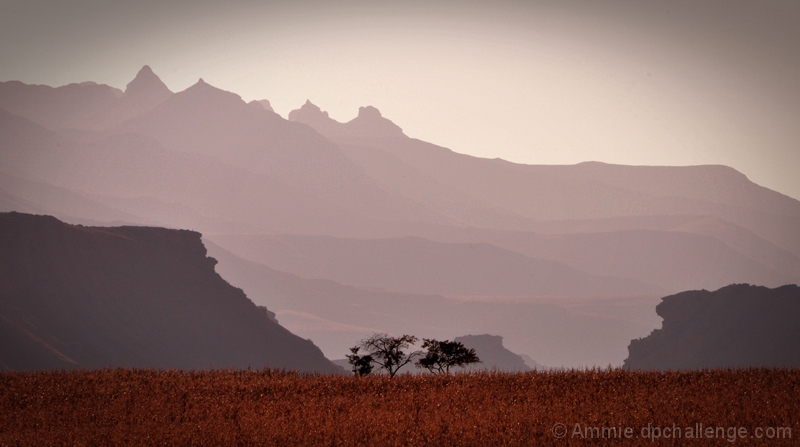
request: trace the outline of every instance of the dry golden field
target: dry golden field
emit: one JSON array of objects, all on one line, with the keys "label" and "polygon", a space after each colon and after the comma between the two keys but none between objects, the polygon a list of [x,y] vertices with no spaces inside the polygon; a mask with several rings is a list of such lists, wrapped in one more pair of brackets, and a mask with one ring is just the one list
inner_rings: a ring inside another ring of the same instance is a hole
[{"label": "dry golden field", "polygon": [[304,375],[272,371],[215,371],[199,372],[109,369],[79,372],[0,373],[0,445],[167,445],[362,446],[663,445],[800,445],[800,370],[760,369],[662,373],[606,370],[518,373],[479,373],[444,376],[352,377]]}]

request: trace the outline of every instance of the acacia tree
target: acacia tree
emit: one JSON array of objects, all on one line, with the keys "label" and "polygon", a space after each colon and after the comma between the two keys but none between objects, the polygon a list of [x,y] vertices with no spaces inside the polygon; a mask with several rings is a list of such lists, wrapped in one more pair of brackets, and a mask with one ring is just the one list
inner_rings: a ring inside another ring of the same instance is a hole
[{"label": "acacia tree", "polygon": [[474,349],[468,349],[460,342],[446,340],[440,341],[433,339],[423,339],[422,349],[427,349],[426,355],[415,363],[418,368],[425,368],[434,373],[449,373],[451,367],[462,367],[468,364],[479,363],[481,362]]},{"label": "acacia tree", "polygon": [[352,371],[355,375],[360,376],[369,375],[373,369],[372,361],[373,363],[373,357],[369,354],[361,356],[358,353],[361,347],[358,346],[350,348],[351,354],[346,356],[349,362],[352,367]]},{"label": "acacia tree", "polygon": [[[353,367],[353,371],[360,375],[369,374],[374,364],[387,371],[390,377],[394,377],[400,368],[412,362],[414,358],[423,354],[420,350],[406,354],[406,350],[419,340],[416,336],[404,335],[400,337],[392,337],[384,333],[378,333],[364,340],[357,346],[351,348],[352,355],[348,356],[348,360]],[[362,356],[358,355],[361,348],[368,354]],[[357,362],[362,362],[358,365],[364,365],[362,369],[358,369]]]}]

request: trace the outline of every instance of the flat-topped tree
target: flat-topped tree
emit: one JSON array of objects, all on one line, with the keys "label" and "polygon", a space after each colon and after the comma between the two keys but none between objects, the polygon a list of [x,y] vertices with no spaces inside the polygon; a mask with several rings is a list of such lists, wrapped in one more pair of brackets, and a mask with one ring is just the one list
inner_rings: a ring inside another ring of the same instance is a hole
[{"label": "flat-topped tree", "polygon": [[[358,346],[351,348],[352,355],[347,357],[355,372],[360,375],[369,374],[363,367],[365,361],[373,363],[377,365],[382,369],[386,370],[390,377],[394,377],[400,368],[412,362],[414,358],[423,354],[420,350],[406,354],[405,350],[409,348],[418,341],[417,337],[410,335],[404,335],[400,337],[392,337],[384,333],[378,333],[362,341]],[[364,350],[366,354],[362,356],[357,355],[360,349]],[[365,360],[370,357],[369,361]]]},{"label": "flat-topped tree", "polygon": [[415,363],[418,368],[425,368],[434,373],[442,373],[449,374],[451,367],[462,367],[466,365],[481,362],[474,349],[468,349],[460,342],[446,340],[440,341],[433,339],[423,339],[422,349],[427,349],[426,355]]}]

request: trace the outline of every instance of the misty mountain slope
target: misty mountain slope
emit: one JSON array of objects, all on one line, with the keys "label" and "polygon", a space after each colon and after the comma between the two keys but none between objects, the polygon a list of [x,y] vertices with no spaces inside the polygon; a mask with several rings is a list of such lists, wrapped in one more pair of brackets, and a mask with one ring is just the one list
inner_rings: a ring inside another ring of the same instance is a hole
[{"label": "misty mountain slope", "polygon": [[681,232],[714,238],[753,260],[784,276],[796,278],[789,282],[800,282],[800,257],[756,235],[744,228],[713,217],[704,217],[691,220],[683,224],[672,227],[669,231]]},{"label": "misty mountain slope", "polygon": [[[487,208],[471,196],[441,184],[400,161],[382,149],[340,145],[346,153],[353,157],[372,175],[392,187],[435,209],[478,227],[513,230],[530,230],[547,233],[592,232],[658,228],[695,234],[716,238],[743,254],[786,276],[797,276],[800,272],[800,257],[744,228],[717,217],[703,216],[692,216],[693,223],[683,222],[690,216],[680,215],[652,215],[578,220],[572,221],[534,221]],[[759,223],[751,222],[759,217],[744,213],[748,216],[745,220],[752,227],[758,226],[763,234],[776,234],[777,240],[793,239],[795,233],[789,229],[774,229],[767,219]],[[794,218],[772,216],[773,222],[788,224]],[[450,189],[447,195],[437,196],[441,191]],[[716,287],[730,283],[722,281]],[[676,221],[682,221],[680,225],[672,224]],[[791,240],[786,243],[791,247]]]},{"label": "misty mountain slope", "polygon": [[[379,146],[388,158],[380,162],[383,172],[372,172],[373,179],[358,167],[329,142],[303,125],[288,122],[263,108],[245,104],[238,96],[199,83],[184,92],[170,96],[154,110],[129,122],[126,128],[172,141],[177,145],[189,142],[230,158],[229,162],[246,162],[245,170],[271,169],[271,179],[328,203],[329,207],[345,207],[339,213],[358,215],[377,220],[369,223],[330,219],[335,229],[324,227],[326,219],[293,219],[298,231],[324,234],[407,235],[420,224],[462,223],[503,228],[539,227],[530,217],[550,217],[664,214],[692,210],[698,215],[709,214],[737,223],[780,247],[800,253],[800,242],[796,229],[799,223],[792,215],[767,215],[761,212],[684,197],[660,197],[624,189],[642,179],[617,181],[617,186],[602,182],[604,165],[590,164],[582,167],[529,167],[466,156],[405,137],[400,129],[373,108],[364,107],[356,119],[342,125],[326,117],[328,122],[345,129],[344,136],[359,144],[364,154],[376,154],[368,146]],[[124,196],[152,197],[163,202],[187,206],[202,214],[208,213],[177,198],[137,193]],[[164,93],[155,75],[144,68],[136,78],[153,85],[152,91]],[[236,228],[275,227],[254,221],[264,218],[264,213],[245,212],[259,216],[247,223],[236,217]],[[589,169],[588,180],[570,181],[571,172]],[[104,167],[104,171],[111,180],[125,164]],[[272,216],[306,215],[276,208]],[[152,214],[148,219],[173,226],[181,226],[181,222],[159,220]],[[58,183],[45,176],[37,177],[82,192],[75,184]],[[674,184],[666,193],[683,194]],[[728,180],[723,179],[714,188],[723,190]],[[729,170],[721,169],[722,177],[734,177]],[[270,164],[256,162],[269,154]],[[174,172],[187,172],[187,167],[177,166]],[[222,151],[232,144],[240,148],[232,151]],[[128,89],[135,93],[137,82],[132,82]],[[281,227],[292,228],[287,217]],[[76,179],[97,177],[97,172]],[[394,166],[392,160],[404,163],[402,167]],[[102,146],[95,141],[79,143]],[[406,182],[402,176],[409,173],[413,174]],[[128,138],[124,134],[109,138]],[[502,204],[507,200],[523,202]],[[22,140],[20,147],[31,145]],[[127,144],[135,152],[135,144]]]},{"label": "misty mountain slope", "polygon": [[620,365],[627,354],[626,347],[630,339],[645,336],[656,326],[654,308],[657,297],[633,297],[608,300],[591,297],[564,297],[542,298],[530,301],[508,301],[505,297],[489,298],[485,301],[462,301],[431,295],[407,294],[349,286],[328,280],[309,280],[243,259],[204,238],[210,255],[219,261],[215,269],[227,280],[243,288],[251,299],[275,312],[281,324],[303,337],[311,338],[331,358],[342,358],[351,346],[375,332],[386,332],[397,335],[409,333],[428,338],[447,339],[466,333],[489,333],[502,335],[509,350],[531,355],[544,364],[557,366]]},{"label": "misty mountain slope", "polygon": [[[701,288],[718,288],[736,281],[750,281],[754,283],[776,286],[800,280],[800,272],[796,257],[767,243],[756,244],[746,255],[713,237],[677,231],[626,230],[600,233],[580,233],[544,236],[527,233],[494,233],[490,243],[537,258],[554,260],[592,274],[632,278],[673,291]],[[759,254],[769,255],[759,263],[755,258]]]},{"label": "misty mountain slope", "polygon": [[[356,128],[350,126],[351,122],[330,127],[331,119],[321,120],[319,115],[306,112],[293,115],[295,119],[311,126],[327,137],[344,147],[349,147],[349,155],[356,157],[372,150],[382,150],[426,176],[475,198],[486,206],[499,207],[509,212],[537,219],[550,219],[606,217],[620,214],[617,210],[608,209],[608,205],[597,201],[610,194],[604,191],[610,189],[626,202],[644,202],[650,197],[595,182],[565,182],[560,178],[541,171],[535,176],[528,175],[499,160],[490,160],[457,153],[445,148],[410,138],[402,134],[387,134],[365,130],[363,125]],[[383,118],[374,125],[379,127],[388,120]],[[580,209],[581,215],[575,215],[575,208]],[[352,148],[362,147],[357,151]]]},{"label": "misty mountain slope", "polygon": [[[404,194],[414,197],[433,208],[441,207],[458,213],[460,218],[474,225],[499,225],[503,228],[528,229],[530,219],[559,218],[564,216],[546,211],[558,207],[551,204],[546,208],[543,201],[560,202],[569,207],[569,202],[559,197],[575,187],[543,174],[533,177],[522,175],[488,160],[456,153],[447,149],[414,140],[408,137],[395,125],[378,112],[366,113],[367,108],[360,108],[358,118],[346,123],[338,123],[308,101],[303,107],[290,113],[288,119],[307,124],[337,143],[342,150],[371,175]],[[580,207],[593,209],[586,217],[606,212],[603,205],[597,203],[597,185],[586,185],[571,195],[581,198]],[[551,189],[545,197],[536,193],[543,189]]]},{"label": "misty mountain slope", "polygon": [[[39,184],[29,189],[31,181],[16,179],[0,174],[0,185],[9,183],[9,181],[24,185],[24,195],[34,201],[27,200],[9,193],[0,188],[0,212],[16,212],[41,215],[51,215],[66,223],[78,225],[94,226],[123,225],[140,225],[146,221],[138,216],[133,216],[113,208],[105,207],[100,201],[92,200],[80,194],[75,193],[66,189],[45,184]],[[29,197],[38,192],[42,193],[42,197]],[[61,209],[65,212],[57,212]]]},{"label": "misty mountain slope", "polygon": [[316,341],[323,351],[334,358],[341,357],[348,352],[348,348],[374,332],[405,333],[422,329],[428,332],[438,334],[455,321],[452,309],[456,303],[439,296],[400,293],[372,289],[368,290],[321,279],[305,279],[293,274],[279,271],[239,257],[204,238],[204,243],[210,255],[219,261],[215,269],[225,279],[242,288],[255,303],[265,306],[277,314],[279,321],[291,330]]},{"label": "misty mountain slope", "polygon": [[452,295],[514,295],[518,296],[559,295],[636,295],[661,293],[661,289],[630,279],[588,275],[584,272],[553,261],[532,258],[487,244],[441,243],[415,237],[364,240],[315,236],[290,236],[286,235],[258,236],[253,235],[229,236],[214,235],[209,237],[214,242],[253,261],[306,278],[330,279],[344,284],[409,293]]},{"label": "misty mountain slope", "polygon": [[[706,214],[711,211],[716,213],[734,210],[750,210],[765,214],[800,217],[800,202],[750,182],[744,175],[729,167],[712,165],[679,167],[665,166],[625,166],[594,162],[588,162],[575,165],[527,165],[513,163],[498,159],[489,160],[459,154],[432,144],[409,138],[385,138],[381,147],[390,152],[406,163],[476,196],[511,205],[541,219],[589,218],[659,214]],[[597,207],[604,206],[606,214],[579,215],[585,204],[588,184],[599,189],[587,197],[605,198]],[[548,186],[554,189],[555,201],[546,196],[547,201],[538,202],[538,210],[534,208],[536,192],[546,192]],[[522,187],[533,197],[525,198],[519,192],[515,196],[502,198],[503,194]],[[654,213],[658,208],[670,212]],[[475,179],[481,179],[479,188],[475,183]]]},{"label": "misty mountain slope", "polygon": [[13,195],[1,189],[0,190],[0,212],[4,212],[17,211],[34,214],[41,214],[43,210],[39,206]]},{"label": "misty mountain slope", "polygon": [[[654,197],[654,202],[665,209],[686,209],[686,214],[713,216],[745,228],[757,235],[800,256],[800,237],[797,230],[800,226],[800,202],[794,199],[751,182],[746,176],[729,167],[712,165],[676,167],[656,166],[624,166],[592,162],[569,166],[551,167],[546,172],[565,178],[580,177],[631,190],[644,192]],[[548,168],[543,166],[517,167],[528,172]]]},{"label": "misty mountain slope", "polygon": [[338,144],[342,151],[371,176],[379,180],[394,190],[466,223],[479,226],[524,227],[525,220],[508,207],[498,211],[497,205],[491,201],[481,201],[465,190],[442,181],[439,176],[426,169],[421,169],[391,151],[383,149],[382,145],[387,141],[405,141],[409,140],[398,126],[382,116],[375,107],[360,107],[358,116],[349,122],[340,123],[332,119],[308,100],[302,107],[289,113],[289,121],[307,124]]},{"label": "misty mountain slope", "polygon": [[664,298],[656,308],[657,313],[665,319],[661,328],[653,331],[649,336],[631,341],[629,348],[630,355],[625,361],[625,367],[631,369],[689,369],[745,367],[796,367],[800,365],[800,288],[793,284],[773,289],[745,284],[735,284],[710,292],[706,290],[684,292]]},{"label": "misty mountain slope", "polygon": [[67,128],[90,130],[97,130],[117,126],[126,120],[151,110],[173,94],[152,71],[149,66],[144,66],[126,88],[124,92],[111,87],[90,82],[69,85],[55,88],[41,85],[27,85],[17,81],[0,82],[0,107],[16,115],[27,118],[51,130]]},{"label": "misty mountain slope", "polygon": [[[616,260],[622,276],[637,277],[633,272],[641,268],[637,263],[641,256],[652,255],[647,262],[655,267],[645,273],[667,288],[675,287],[679,290],[704,287],[713,288],[711,284],[688,284],[680,270],[688,267],[668,267],[674,262],[694,269],[690,276],[701,270],[723,282],[720,286],[736,282],[734,271],[726,271],[734,260],[742,265],[752,262],[759,264],[750,275],[755,283],[765,280],[776,280],[781,283],[798,282],[800,277],[800,257],[754,234],[747,229],[715,217],[685,215],[647,216],[582,220],[535,222],[535,231],[513,231],[476,228],[431,227],[412,234],[439,242],[484,242],[531,257],[550,258],[548,252],[557,251],[554,247],[563,243],[580,245],[568,251],[581,259],[573,265],[566,253],[557,253],[555,259],[575,267],[584,262],[603,264],[605,259],[592,251],[591,243],[603,244],[602,239],[615,238],[631,242],[615,248]],[[734,250],[730,256],[711,257],[711,252]],[[640,231],[652,231],[652,240],[643,239]],[[662,240],[678,240],[674,248]],[[634,251],[629,255],[623,255],[627,249]],[[599,264],[597,272],[606,267]],[[674,269],[675,275],[667,274]],[[720,242],[728,247],[722,248]]]},{"label": "misty mountain slope", "polygon": [[281,180],[336,204],[355,209],[373,218],[447,222],[451,220],[401,195],[394,193],[370,177],[340,151],[338,147],[307,126],[289,122],[272,112],[247,105],[238,95],[215,88],[201,81],[181,92],[177,93],[151,112],[127,122],[120,130],[145,135],[160,142],[165,148],[179,152],[212,156],[232,165]]},{"label": "misty mountain slope", "polygon": [[[800,256],[800,236],[796,230],[800,225],[800,202],[754,184],[733,169],[717,166],[673,167],[645,167],[608,165],[600,163],[587,163],[570,166],[519,165],[499,160],[485,160],[453,153],[426,143],[412,140],[408,144],[413,152],[403,160],[453,186],[466,191],[480,200],[492,203],[525,216],[543,220],[581,219],[657,215],[704,215],[717,217],[748,229],[757,235]],[[614,176],[631,170],[628,181],[616,181]],[[397,148],[403,141],[398,139],[389,148]],[[729,188],[737,193],[728,193]]]},{"label": "misty mountain slope", "polygon": [[755,210],[774,215],[800,216],[800,202],[782,194],[763,187],[752,182],[743,174],[730,167],[719,165],[685,166],[628,166],[594,162],[585,162],[570,166],[532,166],[516,165],[516,169],[531,172],[546,170],[549,175],[567,179],[579,178],[590,181],[597,181],[626,189],[640,191],[656,197],[678,197],[734,206],[739,208]]},{"label": "misty mountain slope", "polygon": [[141,217],[102,203],[69,189],[55,186],[42,182],[14,177],[0,172],[0,189],[7,194],[16,198],[5,211],[12,211],[46,213],[58,216],[71,217],[100,221],[123,223],[148,223]]},{"label": "misty mountain slope", "polygon": [[0,140],[1,144],[0,151],[3,171],[8,172],[10,168],[15,168],[20,172],[26,172],[27,165],[41,162],[44,157],[51,156],[53,152],[60,150],[62,144],[67,144],[71,147],[76,145],[72,142],[26,118],[11,113],[0,108]]},{"label": "misty mountain slope", "polygon": [[407,292],[459,295],[630,295],[719,287],[740,279],[775,286],[797,281],[800,277],[796,262],[791,254],[767,248],[766,253],[777,256],[778,265],[786,267],[785,273],[779,273],[711,237],[672,231],[632,230],[612,232],[557,235],[539,235],[532,232],[474,231],[447,231],[431,236],[432,240],[414,237],[368,240],[314,236],[268,235],[208,235],[211,240],[247,259],[307,278],[325,278],[352,285]]},{"label": "misty mountain slope", "polygon": [[[602,163],[586,163],[570,166],[525,165],[464,155],[432,144],[410,138],[402,134],[381,131],[387,124],[376,122],[373,131],[345,123],[337,123],[322,112],[305,106],[292,117],[313,127],[337,143],[358,163],[374,174],[391,171],[391,166],[375,156],[375,151],[384,151],[422,175],[462,192],[490,209],[539,220],[588,219],[633,216],[684,214],[714,216],[744,227],[761,237],[800,256],[800,202],[755,184],[733,169],[720,166],[663,167],[609,165]],[[413,191],[416,185],[404,184],[402,177],[395,177],[393,186],[399,190]]]},{"label": "misty mountain slope", "polygon": [[[139,215],[145,223],[228,232],[240,229],[276,232],[329,233],[351,234],[372,231],[385,224],[362,214],[360,207],[348,208],[314,195],[300,183],[288,182],[224,163],[212,157],[180,153],[163,148],[157,141],[137,134],[98,135],[86,142],[76,142],[41,127],[27,120],[7,114],[0,114],[0,128],[7,130],[0,134],[0,157],[3,167],[33,179],[46,178],[51,183],[91,197],[102,196],[105,205]],[[151,206],[143,207],[142,199],[151,198]],[[157,205],[153,200],[167,204],[176,204],[171,208]],[[174,212],[181,208],[188,209],[182,215]],[[208,217],[198,221],[197,216]],[[130,202],[138,198],[138,203]]]},{"label": "misty mountain slope", "polygon": [[28,118],[51,130],[62,128],[85,128],[96,129],[103,128],[104,114],[118,103],[122,92],[107,85],[101,85],[91,82],[72,84],[55,88],[43,85],[28,85],[18,81],[0,82],[0,108],[20,116]]},{"label": "misty mountain slope", "polygon": [[415,168],[406,164],[387,152],[380,149],[339,144],[339,146],[345,154],[362,166],[369,175],[396,191],[428,207],[468,225],[486,228],[515,229],[528,229],[532,224],[530,219],[514,214],[509,210],[499,210],[478,200],[467,193],[440,182],[436,179],[420,172]]},{"label": "misty mountain slope", "polygon": [[198,232],[142,227],[86,227],[67,225],[52,217],[5,213],[0,215],[0,285],[0,361],[4,369],[92,368],[125,366],[170,368],[249,367],[297,368],[304,371],[337,372],[311,342],[299,338],[271,320],[239,289],[234,288],[214,272],[215,261],[207,256]]}]

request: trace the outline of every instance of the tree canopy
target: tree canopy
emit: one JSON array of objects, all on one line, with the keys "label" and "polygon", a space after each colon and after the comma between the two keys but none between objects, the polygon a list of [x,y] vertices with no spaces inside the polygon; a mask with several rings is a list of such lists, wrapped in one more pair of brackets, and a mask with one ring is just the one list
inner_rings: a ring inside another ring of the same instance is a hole
[{"label": "tree canopy", "polygon": [[425,368],[434,373],[449,373],[451,367],[462,367],[468,364],[477,363],[481,362],[474,349],[468,349],[460,342],[446,340],[440,341],[433,339],[423,339],[424,341],[422,348],[427,350],[427,354],[416,363],[417,368]]},{"label": "tree canopy", "polygon": [[360,347],[358,346],[350,348],[351,354],[347,356],[348,361],[352,367],[352,372],[356,375],[361,376],[370,374],[373,369],[373,358],[370,354],[363,355],[359,355]]},{"label": "tree canopy", "polygon": [[[448,340],[440,341],[433,339],[423,339],[422,347],[426,352],[421,351],[405,352],[418,341],[417,337],[410,335],[404,335],[400,337],[393,337],[383,333],[377,333],[366,339],[362,340],[360,344],[350,349],[351,353],[347,357],[352,369],[353,373],[360,376],[372,373],[375,366],[385,371],[392,377],[404,366],[410,363],[417,357],[422,357],[414,364],[418,368],[424,368],[433,373],[449,373],[451,368],[480,362],[475,350],[466,348],[462,343]],[[363,349],[364,355],[359,354]]]},{"label": "tree canopy", "polygon": [[412,362],[414,358],[423,354],[419,351],[408,353],[404,351],[413,345],[418,341],[417,337],[410,335],[404,335],[400,337],[392,337],[384,333],[379,333],[361,341],[360,345],[355,348],[364,349],[372,359],[371,362],[375,364],[388,373],[392,377],[396,374],[399,369]]}]

